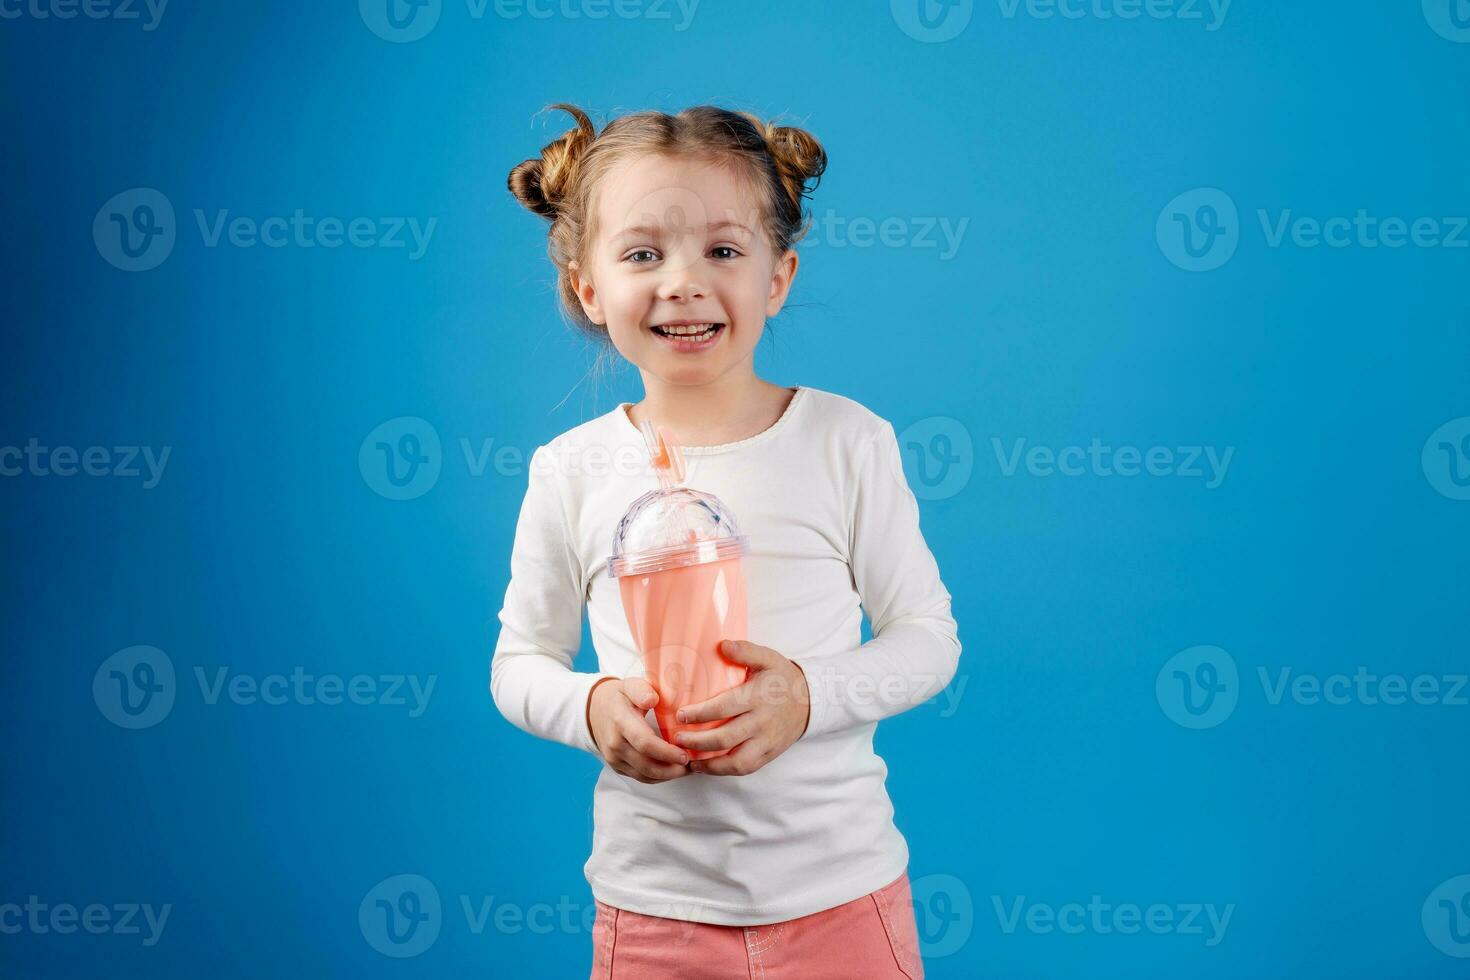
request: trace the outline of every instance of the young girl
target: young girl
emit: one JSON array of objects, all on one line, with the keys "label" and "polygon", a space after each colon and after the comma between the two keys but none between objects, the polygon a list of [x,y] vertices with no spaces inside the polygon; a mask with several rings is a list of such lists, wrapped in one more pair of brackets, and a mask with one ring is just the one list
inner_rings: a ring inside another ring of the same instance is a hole
[{"label": "young girl", "polygon": [[[562,305],[578,326],[637,366],[646,396],[569,430],[535,450],[516,531],[491,680],[493,701],[509,721],[530,733],[590,752],[606,763],[595,786],[592,854],[584,869],[596,902],[592,977],[634,980],[923,977],[907,872],[908,849],[885,789],[886,766],[872,748],[877,722],[933,697],[954,677],[960,649],[950,598],[924,540],[892,425],[851,399],[814,388],[778,386],[755,376],[752,358],[767,319],[781,311],[797,271],[803,197],[825,169],[825,152],[809,133],[711,106],[622,116],[598,133],[582,110],[559,103],[577,126],[511,171],[508,186],[522,205],[547,218]],[[607,560],[618,521],[632,500],[657,486],[639,426],[648,419],[683,451],[687,486],[716,495],[730,508],[752,548],[744,559],[750,636],[727,638],[721,653],[752,670],[747,682],[686,710],[687,721],[727,720],[718,727],[663,741],[651,717],[658,694],[647,680]],[[599,663],[597,673],[573,672],[584,602]],[[691,749],[730,749],[726,755],[690,762]],[[860,643],[862,610],[869,616],[873,639]]]}]

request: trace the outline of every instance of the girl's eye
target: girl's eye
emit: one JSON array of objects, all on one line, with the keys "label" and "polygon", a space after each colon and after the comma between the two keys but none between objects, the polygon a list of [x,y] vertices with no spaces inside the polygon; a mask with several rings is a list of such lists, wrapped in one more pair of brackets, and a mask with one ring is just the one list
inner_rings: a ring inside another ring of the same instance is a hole
[{"label": "girl's eye", "polygon": [[[657,256],[652,249],[639,249],[625,257],[625,261],[631,261],[635,264],[647,264],[654,259],[638,260],[637,255]],[[729,253],[729,255],[721,255],[716,257],[727,259],[739,257],[740,253],[735,248],[728,246],[718,246],[711,250],[712,253]]]}]

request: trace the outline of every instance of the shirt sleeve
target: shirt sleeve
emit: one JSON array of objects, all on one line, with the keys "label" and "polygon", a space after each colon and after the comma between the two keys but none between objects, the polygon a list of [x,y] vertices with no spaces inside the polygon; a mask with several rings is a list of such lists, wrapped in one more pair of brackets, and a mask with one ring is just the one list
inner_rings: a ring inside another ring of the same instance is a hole
[{"label": "shirt sleeve", "polygon": [[543,445],[532,454],[528,484],[516,527],[511,559],[511,574],[499,618],[501,625],[492,660],[490,686],[493,701],[506,720],[531,734],[599,754],[587,726],[586,707],[591,688],[601,679],[616,675],[573,671],[573,662],[580,645],[584,595],[580,565],[570,543],[565,512],[555,480],[554,451]]},{"label": "shirt sleeve", "polygon": [[887,420],[858,453],[850,502],[849,562],[855,587],[872,626],[872,640],[854,649],[801,660],[810,693],[810,716],[804,738],[878,721],[924,702],[942,690],[956,674],[961,647],[951,609],[951,597],[941,581],[937,564],[920,531],[918,505],[904,475],[899,447],[891,425]]}]

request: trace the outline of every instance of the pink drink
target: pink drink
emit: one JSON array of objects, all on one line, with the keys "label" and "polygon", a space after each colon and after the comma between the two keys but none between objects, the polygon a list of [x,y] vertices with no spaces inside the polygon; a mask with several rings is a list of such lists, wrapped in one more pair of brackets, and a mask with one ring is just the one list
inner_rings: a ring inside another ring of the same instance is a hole
[{"label": "pink drink", "polygon": [[[748,667],[730,662],[718,650],[723,639],[742,639],[746,636],[747,600],[741,559],[727,559],[620,577],[620,588],[630,628],[644,658],[646,678],[660,696],[653,710],[662,736],[677,746],[676,734],[682,731],[703,731],[724,725],[725,719],[688,723],[676,721],[677,709],[706,700],[747,681]],[[730,751],[686,749],[692,759],[714,758]]]},{"label": "pink drink", "polygon": [[[702,731],[722,726],[726,718],[686,724],[676,721],[678,709],[706,700],[746,681],[749,668],[729,661],[718,651],[721,640],[746,640],[748,602],[741,559],[749,547],[728,510],[711,494],[675,485],[684,478],[683,456],[646,422],[642,426],[660,487],[637,498],[619,522],[608,567],[611,576],[618,578],[626,616],[635,643],[643,657],[645,678],[659,695],[653,712],[663,738],[673,744],[679,731]],[[686,749],[692,759],[714,758],[730,751]]]}]

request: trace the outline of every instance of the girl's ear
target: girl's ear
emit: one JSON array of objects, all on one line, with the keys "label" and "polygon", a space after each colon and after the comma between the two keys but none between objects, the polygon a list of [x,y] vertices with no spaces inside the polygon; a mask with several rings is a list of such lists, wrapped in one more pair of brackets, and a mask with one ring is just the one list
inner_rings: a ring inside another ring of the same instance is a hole
[{"label": "girl's ear", "polygon": [[799,265],[798,255],[795,249],[789,249],[778,261],[772,275],[772,282],[767,304],[767,317],[774,317],[780,312],[788,296]]},{"label": "girl's ear", "polygon": [[605,318],[602,314],[594,286],[589,277],[583,276],[576,261],[570,261],[568,268],[568,274],[573,288],[577,295],[585,314],[592,323],[599,325],[605,325]]}]

